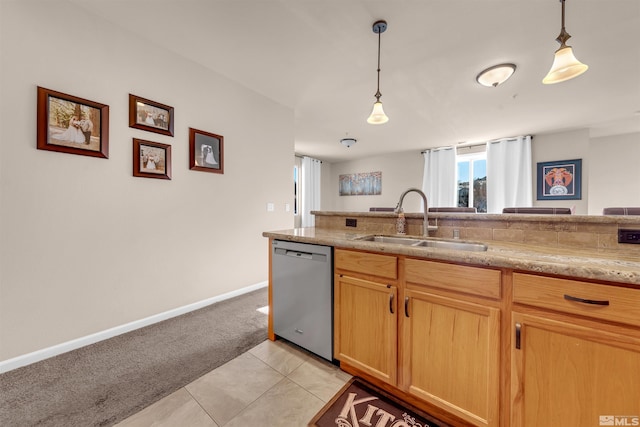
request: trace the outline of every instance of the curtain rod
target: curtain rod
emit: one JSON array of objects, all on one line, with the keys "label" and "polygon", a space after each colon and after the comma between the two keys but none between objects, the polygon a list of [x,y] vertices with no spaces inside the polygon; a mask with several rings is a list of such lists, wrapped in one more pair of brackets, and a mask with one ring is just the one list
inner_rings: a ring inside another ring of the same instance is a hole
[{"label": "curtain rod", "polygon": [[303,159],[305,157],[311,158],[311,159],[319,161],[321,163],[323,163],[323,161],[310,156],[302,155],[295,154],[294,157],[301,159]]},{"label": "curtain rod", "polygon": [[[428,151],[445,149],[452,148],[467,148],[471,147],[482,146],[491,143],[495,143],[504,140],[516,140],[519,136],[517,137],[509,137],[496,139],[483,142],[471,143],[460,143],[455,146],[444,146],[427,149],[420,152],[423,154]],[[522,137],[530,136],[533,141],[533,136],[527,135],[522,135]]]},{"label": "curtain rod", "polygon": [[422,152],[421,150],[421,154],[423,154],[429,151],[436,151],[450,149],[456,148],[453,146],[443,146],[441,147],[437,147],[423,150]]}]

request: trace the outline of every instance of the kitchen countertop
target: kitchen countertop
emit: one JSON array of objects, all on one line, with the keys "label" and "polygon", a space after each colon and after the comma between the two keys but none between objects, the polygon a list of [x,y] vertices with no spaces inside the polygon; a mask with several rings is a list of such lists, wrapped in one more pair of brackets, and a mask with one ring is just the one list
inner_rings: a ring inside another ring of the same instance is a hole
[{"label": "kitchen countertop", "polygon": [[[636,254],[627,255],[619,252],[614,253],[570,248],[554,248],[514,243],[490,241],[483,241],[488,247],[487,252],[476,252],[412,246],[357,240],[373,233],[354,233],[310,227],[276,231],[264,232],[264,237],[282,240],[331,246],[350,249],[355,249],[461,263],[472,265],[507,268],[522,271],[560,275],[569,277],[598,280],[629,284],[640,289],[640,260]],[[407,236],[420,238],[422,236]]]}]

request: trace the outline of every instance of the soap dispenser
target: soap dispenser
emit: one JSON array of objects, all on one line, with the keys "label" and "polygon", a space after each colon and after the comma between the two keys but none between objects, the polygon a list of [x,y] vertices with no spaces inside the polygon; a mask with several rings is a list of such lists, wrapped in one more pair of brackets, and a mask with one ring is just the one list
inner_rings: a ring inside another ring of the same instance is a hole
[{"label": "soap dispenser", "polygon": [[396,222],[396,233],[399,234],[406,234],[406,219],[404,213],[402,209],[400,209],[398,213],[398,216]]}]

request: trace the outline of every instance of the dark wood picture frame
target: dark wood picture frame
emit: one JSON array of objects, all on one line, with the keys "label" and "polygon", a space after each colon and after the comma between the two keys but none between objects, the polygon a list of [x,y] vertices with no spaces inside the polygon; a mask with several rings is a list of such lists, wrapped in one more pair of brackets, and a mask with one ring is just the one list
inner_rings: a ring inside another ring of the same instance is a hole
[{"label": "dark wood picture frame", "polygon": [[224,174],[224,137],[219,135],[192,128],[189,128],[189,147],[190,169],[194,170],[220,174]]},{"label": "dark wood picture frame", "polygon": [[140,177],[171,180],[171,145],[148,141],[133,138],[133,176]]},{"label": "dark wood picture frame", "polygon": [[129,127],[157,133],[174,137],[174,108],[170,106],[129,94]]},{"label": "dark wood picture frame", "polygon": [[102,158],[109,158],[109,109],[107,105],[37,86],[37,149]]},{"label": "dark wood picture frame", "polygon": [[567,160],[537,163],[537,200],[566,200],[581,199],[581,173],[582,159]]}]

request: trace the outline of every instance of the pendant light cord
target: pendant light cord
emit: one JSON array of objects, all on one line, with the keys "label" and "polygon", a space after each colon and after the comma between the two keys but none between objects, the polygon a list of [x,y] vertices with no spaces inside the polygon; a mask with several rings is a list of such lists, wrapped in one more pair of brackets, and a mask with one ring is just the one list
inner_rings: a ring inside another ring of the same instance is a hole
[{"label": "pendant light cord", "polygon": [[565,0],[560,0],[562,6],[561,9],[562,10],[561,15],[561,31],[559,35],[555,40],[561,44],[560,49],[566,47],[566,43],[571,36],[566,32],[565,25]]},{"label": "pendant light cord", "polygon": [[375,95],[376,98],[378,102],[381,95],[379,88],[380,84],[380,67],[381,39],[381,32],[379,29],[378,34],[379,38],[378,47],[378,55],[377,76],[377,91]]}]

